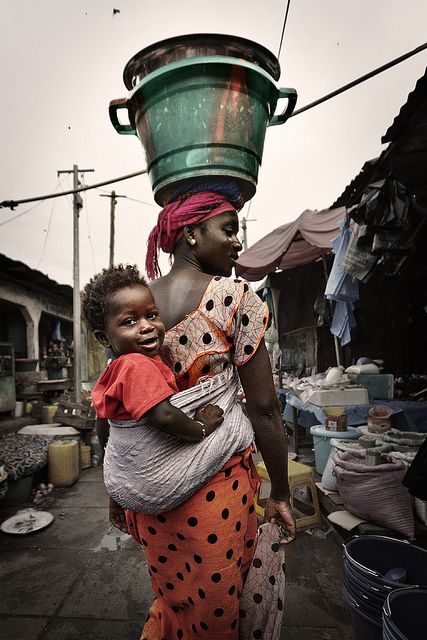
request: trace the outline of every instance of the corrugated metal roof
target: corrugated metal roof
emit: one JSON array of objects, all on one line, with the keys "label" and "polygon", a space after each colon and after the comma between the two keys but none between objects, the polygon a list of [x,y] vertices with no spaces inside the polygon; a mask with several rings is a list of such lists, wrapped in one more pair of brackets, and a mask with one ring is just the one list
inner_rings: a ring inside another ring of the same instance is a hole
[{"label": "corrugated metal roof", "polygon": [[330,207],[333,208],[344,206],[348,207],[354,204],[357,204],[360,198],[360,194],[364,189],[373,179],[375,173],[376,165],[379,159],[379,158],[366,161],[359,173],[346,187],[342,193]]},{"label": "corrugated metal roof", "polygon": [[398,115],[395,118],[392,124],[381,139],[382,143],[391,142],[395,141],[403,129],[408,123],[410,119],[427,97],[427,68],[424,74],[417,82],[414,90],[409,93],[407,101],[401,108]]},{"label": "corrugated metal roof", "polygon": [[[349,206],[356,204],[366,186],[371,182],[385,177],[389,170],[388,158],[390,146],[381,153],[378,158],[366,162],[359,173],[355,177],[345,188],[343,192],[331,206],[331,208],[342,206]],[[394,143],[399,136],[407,126],[411,118],[420,108],[425,101],[427,105],[427,68],[424,75],[417,82],[414,90],[409,93],[406,103],[402,106],[398,114],[395,118],[392,124],[381,139],[382,143]]]},{"label": "corrugated metal roof", "polygon": [[73,291],[72,287],[68,285],[62,285],[58,283],[39,271],[32,269],[22,262],[14,260],[0,253],[0,274],[4,277],[12,279],[21,282],[25,285],[33,287],[72,301]]}]

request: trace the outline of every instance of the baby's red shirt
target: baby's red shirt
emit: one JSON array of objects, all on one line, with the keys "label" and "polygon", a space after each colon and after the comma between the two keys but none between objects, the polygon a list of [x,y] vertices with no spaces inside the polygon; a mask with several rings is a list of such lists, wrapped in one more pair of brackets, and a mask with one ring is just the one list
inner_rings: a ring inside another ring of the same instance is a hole
[{"label": "baby's red shirt", "polygon": [[111,362],[101,375],[92,391],[92,400],[98,417],[114,420],[138,420],[153,407],[178,392],[174,376],[171,370],[161,359],[158,355],[151,357],[136,353],[129,353],[121,356]]}]

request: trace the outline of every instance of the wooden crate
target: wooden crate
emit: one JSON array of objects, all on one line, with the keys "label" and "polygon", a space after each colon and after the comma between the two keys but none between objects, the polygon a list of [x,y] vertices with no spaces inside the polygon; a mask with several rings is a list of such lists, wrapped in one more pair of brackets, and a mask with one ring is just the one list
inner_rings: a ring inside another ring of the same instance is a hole
[{"label": "wooden crate", "polygon": [[61,396],[58,402],[58,408],[55,417],[55,421],[68,426],[72,426],[77,429],[84,430],[92,430],[95,426],[95,413],[90,401],[85,401],[82,403],[77,403],[73,402],[66,396]]}]

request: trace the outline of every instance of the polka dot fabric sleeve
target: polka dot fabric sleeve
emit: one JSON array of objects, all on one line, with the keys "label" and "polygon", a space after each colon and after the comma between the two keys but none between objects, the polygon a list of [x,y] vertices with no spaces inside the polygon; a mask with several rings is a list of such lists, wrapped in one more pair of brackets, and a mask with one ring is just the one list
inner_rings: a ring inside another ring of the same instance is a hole
[{"label": "polka dot fabric sleeve", "polygon": [[239,278],[215,276],[210,282],[197,309],[187,316],[178,324],[167,331],[164,343],[170,354],[173,369],[180,390],[196,385],[201,376],[212,376],[221,372],[233,361],[238,366],[244,364],[256,350],[267,328],[268,316],[268,308],[253,291],[247,282]]},{"label": "polka dot fabric sleeve", "polygon": [[238,366],[243,365],[254,353],[263,337],[268,325],[268,307],[250,287],[248,283],[242,280],[238,284],[236,279],[235,282],[241,295],[237,296],[235,311],[232,322],[227,333],[233,338],[234,348],[234,363]]}]

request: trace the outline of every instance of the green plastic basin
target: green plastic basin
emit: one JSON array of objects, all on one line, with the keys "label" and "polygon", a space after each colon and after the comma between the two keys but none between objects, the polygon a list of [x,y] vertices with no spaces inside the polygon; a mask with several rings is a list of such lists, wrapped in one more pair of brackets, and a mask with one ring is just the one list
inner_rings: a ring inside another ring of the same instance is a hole
[{"label": "green plastic basin", "polygon": [[[283,124],[293,112],[297,97],[295,89],[279,89],[268,73],[255,64],[226,56],[201,56],[167,64],[144,77],[126,98],[112,101],[109,109],[111,122],[119,134],[138,135],[145,150],[148,172],[156,202],[163,206],[169,200],[174,189],[184,181],[197,181],[207,176],[230,177],[238,182],[245,200],[250,199],[255,193],[262,157],[267,126]],[[277,101],[283,98],[287,101],[284,111],[275,116]],[[119,122],[119,110],[127,110],[129,125]]]}]

